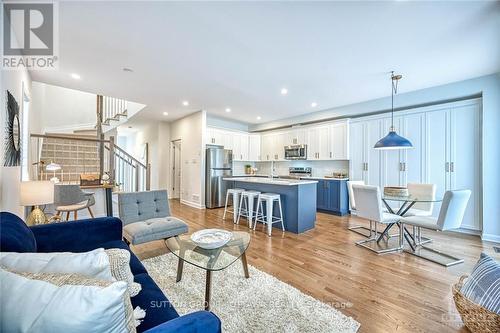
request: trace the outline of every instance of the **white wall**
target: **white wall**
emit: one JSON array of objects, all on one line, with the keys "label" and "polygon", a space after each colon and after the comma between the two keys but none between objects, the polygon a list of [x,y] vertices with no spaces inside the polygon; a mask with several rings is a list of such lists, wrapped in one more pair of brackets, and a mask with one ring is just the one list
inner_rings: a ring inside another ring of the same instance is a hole
[{"label": "white wall", "polygon": [[77,90],[65,88],[38,82],[33,82],[32,99],[32,109],[40,115],[41,126],[42,132],[57,133],[71,132],[78,129],[92,129],[96,123],[96,107],[97,99],[95,94],[88,93]]},{"label": "white wall", "polygon": [[[20,111],[20,120],[22,119],[24,110],[22,109],[23,103],[23,84],[27,94],[31,95],[32,82],[29,73],[25,70],[7,70],[1,72],[1,104],[0,117],[2,137],[2,148],[0,152],[0,182],[1,186],[0,193],[0,210],[11,212],[23,217],[23,209],[19,204],[21,173],[21,167],[4,167],[4,155],[3,144],[5,140],[6,106],[6,90],[9,90],[16,100],[19,105]],[[37,123],[30,120],[30,131],[36,128]],[[33,115],[33,108],[29,114]],[[32,119],[37,119],[35,114]]]},{"label": "white wall", "polygon": [[171,127],[170,123],[164,122],[160,122],[158,125],[158,173],[158,184],[159,188],[171,190],[171,176],[172,167],[170,164],[171,138],[170,127]]},{"label": "white wall", "polygon": [[200,111],[171,123],[170,128],[170,140],[181,140],[182,159],[181,192],[181,202],[197,208],[205,208],[205,151],[204,146],[206,131],[207,116],[205,111]]},{"label": "white wall", "polygon": [[207,114],[207,126],[227,129],[231,129],[241,131],[248,132],[249,126],[248,128],[248,124],[242,123],[232,120],[230,120],[222,118]]},{"label": "white wall", "polygon": [[[33,82],[32,88],[33,100],[32,108],[40,115],[40,124],[41,132],[46,133],[70,133],[75,130],[86,129],[94,129],[96,122],[97,95],[92,93],[52,85],[39,82]],[[136,115],[145,105],[128,101],[127,118],[121,117],[119,121],[111,121],[110,126],[103,126],[103,132],[112,131],[116,126],[124,124]]]},{"label": "white wall", "polygon": [[150,122],[139,125],[134,125],[133,130],[128,130],[124,132],[118,131],[116,141],[117,145],[138,160],[143,162],[144,148],[144,144],[148,142],[149,150],[149,162],[151,165],[151,189],[163,189],[159,182],[160,174],[159,168],[160,162],[160,157],[158,122]]}]

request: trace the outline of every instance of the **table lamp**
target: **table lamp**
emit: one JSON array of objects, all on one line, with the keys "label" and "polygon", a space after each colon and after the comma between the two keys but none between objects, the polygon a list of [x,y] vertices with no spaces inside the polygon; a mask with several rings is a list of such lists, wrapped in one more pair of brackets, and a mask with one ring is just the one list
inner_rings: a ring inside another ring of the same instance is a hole
[{"label": "table lamp", "polygon": [[51,161],[51,163],[46,166],[46,171],[53,171],[53,177],[49,180],[52,181],[54,183],[59,183],[59,179],[56,176],[56,171],[61,170],[61,166],[58,164]]},{"label": "table lamp", "polygon": [[38,206],[43,205],[54,203],[54,183],[50,181],[21,181],[20,202],[21,206],[34,206],[34,207],[27,219],[26,224],[31,225],[42,224],[46,223],[46,217],[43,211]]}]

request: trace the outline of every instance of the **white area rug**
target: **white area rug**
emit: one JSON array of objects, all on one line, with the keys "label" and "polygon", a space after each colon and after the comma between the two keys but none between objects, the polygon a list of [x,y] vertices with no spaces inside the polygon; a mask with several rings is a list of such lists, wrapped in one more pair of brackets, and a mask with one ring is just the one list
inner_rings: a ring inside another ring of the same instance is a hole
[{"label": "white area rug", "polygon": [[[211,310],[222,320],[223,332],[231,333],[236,332],[316,332],[356,332],[361,325],[352,318],[344,315],[338,310],[307,295],[295,288],[254,267],[249,265],[250,279],[244,277],[241,261],[239,260],[226,269],[212,273],[212,287]],[[185,262],[182,282],[175,283],[178,258],[171,253],[145,260],[142,262],[152,277],[164,292],[180,314],[185,314],[203,309],[205,286],[205,271]]]}]

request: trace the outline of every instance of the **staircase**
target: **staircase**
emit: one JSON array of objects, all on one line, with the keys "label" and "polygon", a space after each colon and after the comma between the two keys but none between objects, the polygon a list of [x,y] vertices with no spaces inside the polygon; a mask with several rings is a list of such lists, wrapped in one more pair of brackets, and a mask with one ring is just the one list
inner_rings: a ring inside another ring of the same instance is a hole
[{"label": "staircase", "polygon": [[[107,96],[97,95],[96,124],[94,128],[77,130],[70,134],[51,133],[41,134],[30,134],[30,160],[34,161],[30,171],[32,179],[48,180],[56,176],[62,183],[79,184],[81,175],[90,174],[101,176],[108,174],[110,178],[109,183],[117,185],[121,191],[127,192],[148,190],[150,186],[150,170],[148,148],[146,143],[146,163],[140,161],[115,144],[114,136],[104,140],[104,133],[126,122],[129,116],[132,116],[142,109],[145,105]],[[57,170],[47,170],[47,165],[52,164]]]},{"label": "staircase", "polygon": [[[30,151],[35,162],[31,171],[32,179],[48,180],[56,176],[62,183],[75,184],[80,184],[80,175],[85,174],[103,175],[108,174],[110,178],[109,184],[115,184],[120,191],[130,192],[150,190],[150,164],[141,162],[114,143],[114,137],[104,140],[95,137],[97,136],[72,134],[31,134]],[[60,165],[60,170],[54,171],[49,171],[45,169],[51,162]]]},{"label": "staircase", "polygon": [[97,114],[100,121],[100,129],[99,127],[99,123],[96,127],[97,131],[101,130],[104,133],[120,125],[125,123],[128,119],[128,117],[135,114],[137,109],[132,107],[132,113],[129,110],[130,105],[135,103],[130,103],[126,100],[107,96],[97,95]]}]

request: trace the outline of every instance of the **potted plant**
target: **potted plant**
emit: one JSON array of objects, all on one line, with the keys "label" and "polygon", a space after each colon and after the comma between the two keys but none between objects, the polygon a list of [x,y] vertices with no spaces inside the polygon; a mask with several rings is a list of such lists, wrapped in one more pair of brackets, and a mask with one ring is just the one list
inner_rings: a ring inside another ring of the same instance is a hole
[{"label": "potted plant", "polygon": [[248,164],[246,165],[245,166],[245,174],[252,174],[252,166]]}]

